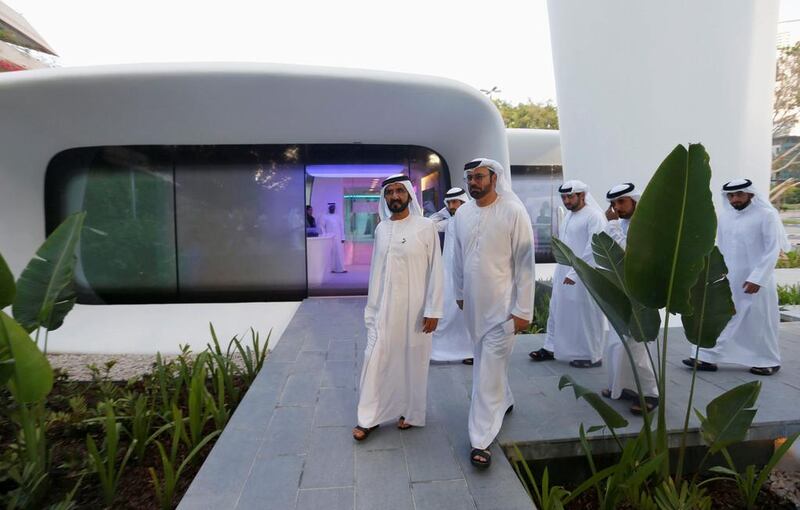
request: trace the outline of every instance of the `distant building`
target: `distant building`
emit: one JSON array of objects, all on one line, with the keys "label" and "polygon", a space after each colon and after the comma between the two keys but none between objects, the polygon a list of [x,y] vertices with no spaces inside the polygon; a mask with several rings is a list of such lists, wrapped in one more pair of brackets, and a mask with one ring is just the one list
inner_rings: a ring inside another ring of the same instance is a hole
[{"label": "distant building", "polygon": [[58,56],[55,52],[35,29],[18,13],[0,1],[0,72],[5,72],[47,67],[53,67],[53,57]]}]

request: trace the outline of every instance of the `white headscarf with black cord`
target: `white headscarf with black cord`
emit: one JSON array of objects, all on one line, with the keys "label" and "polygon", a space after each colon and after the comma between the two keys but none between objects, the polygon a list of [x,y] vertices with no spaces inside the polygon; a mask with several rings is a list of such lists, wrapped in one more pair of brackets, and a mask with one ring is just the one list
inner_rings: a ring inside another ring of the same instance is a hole
[{"label": "white headscarf with black cord", "polygon": [[[727,196],[730,193],[740,192],[739,191],[753,195],[750,207],[754,206],[757,208],[773,212],[779,215],[777,209],[767,200],[758,193],[750,179],[735,179],[724,184],[721,190],[723,206],[723,212],[726,214],[732,214],[738,212],[729,202]],[[783,224],[779,217],[777,224],[778,233],[777,233],[781,249],[784,253],[789,253],[793,248],[789,240]]]},{"label": "white headscarf with black cord", "polygon": [[522,204],[522,202],[512,189],[511,174],[498,162],[488,158],[476,158],[469,162],[464,167],[464,176],[466,182],[466,175],[474,170],[478,168],[485,167],[497,175],[495,191],[501,196],[507,197]]},{"label": "white headscarf with black cord", "polygon": [[449,201],[455,200],[459,200],[465,203],[469,201],[470,197],[468,193],[463,189],[458,187],[453,187],[445,193],[444,200],[445,206],[447,206]]},{"label": "white headscarf with black cord", "polygon": [[381,221],[390,219],[393,214],[389,208],[385,198],[385,192],[388,185],[396,183],[402,183],[408,192],[410,201],[408,207],[411,215],[417,215],[422,217],[423,213],[417,200],[415,194],[410,178],[404,174],[396,174],[386,178],[382,183],[381,196],[381,204],[379,208],[379,213]]},{"label": "white headscarf with black cord", "polygon": [[606,193],[606,198],[608,202],[625,197],[629,197],[636,202],[640,201],[641,194],[633,183],[628,182],[615,185]]},{"label": "white headscarf with black cord", "polygon": [[589,191],[589,186],[581,180],[567,180],[558,189],[559,194],[564,195],[566,194],[585,193],[585,206],[595,209],[600,213],[604,223],[607,222],[604,207],[603,209]]}]

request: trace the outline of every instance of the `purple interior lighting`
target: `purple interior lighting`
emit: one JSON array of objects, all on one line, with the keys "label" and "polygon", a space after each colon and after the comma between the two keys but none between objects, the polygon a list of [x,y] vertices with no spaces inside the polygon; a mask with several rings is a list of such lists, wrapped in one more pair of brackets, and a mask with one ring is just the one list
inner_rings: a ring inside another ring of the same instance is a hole
[{"label": "purple interior lighting", "polygon": [[306,173],[311,176],[315,177],[338,178],[364,178],[373,177],[384,178],[391,175],[401,173],[407,173],[405,165],[397,164],[331,164],[329,165],[310,165],[306,166]]}]

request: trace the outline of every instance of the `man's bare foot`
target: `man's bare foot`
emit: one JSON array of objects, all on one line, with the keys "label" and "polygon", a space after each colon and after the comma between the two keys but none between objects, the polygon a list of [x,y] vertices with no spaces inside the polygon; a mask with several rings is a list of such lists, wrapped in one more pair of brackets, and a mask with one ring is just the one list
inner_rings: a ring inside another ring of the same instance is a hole
[{"label": "man's bare foot", "polygon": [[356,441],[362,441],[367,438],[370,433],[379,426],[377,425],[370,428],[360,427],[362,426],[357,426],[353,429],[352,433],[353,437]]},{"label": "man's bare foot", "polygon": [[412,425],[406,423],[405,418],[401,416],[398,421],[397,424],[397,428],[402,430],[406,430],[412,427]]}]

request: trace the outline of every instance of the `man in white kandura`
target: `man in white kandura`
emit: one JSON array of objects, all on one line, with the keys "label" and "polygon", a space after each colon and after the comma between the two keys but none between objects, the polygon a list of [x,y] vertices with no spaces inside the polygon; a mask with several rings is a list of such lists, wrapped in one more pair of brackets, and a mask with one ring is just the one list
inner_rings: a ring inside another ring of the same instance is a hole
[{"label": "man in white kandura", "polygon": [[320,221],[320,227],[324,235],[332,235],[332,247],[331,251],[332,269],[332,273],[346,273],[344,266],[344,253],[343,244],[345,240],[344,228],[342,218],[336,212],[336,207],[335,203],[328,203],[328,213],[324,214]]},{"label": "man in white kandura", "polygon": [[[752,374],[768,376],[780,370],[781,361],[778,338],[779,314],[777,291],[774,275],[774,269],[781,251],[789,252],[791,248],[778,213],[770,203],[758,194],[749,179],[738,179],[727,183],[722,187],[723,205],[718,219],[717,244],[725,260],[736,313],[721,333],[713,349],[700,349],[697,370],[716,371],[718,362],[749,366]],[[682,361],[690,368],[695,361],[692,357]]]},{"label": "man in white kandura", "polygon": [[447,217],[435,222],[438,232],[445,232],[443,255],[444,281],[444,315],[432,337],[432,345],[431,360],[438,361],[460,361],[469,365],[473,364],[473,344],[466,327],[463,311],[457,306],[453,285],[453,272],[455,241],[455,222],[453,218],[460,206],[469,201],[469,195],[461,188],[453,187],[445,195],[445,200]]},{"label": "man in white kandura", "polygon": [[[534,361],[559,360],[568,360],[571,366],[579,368],[600,367],[605,336],[605,318],[572,267],[558,264],[554,276],[545,343],[542,348],[528,354]],[[568,211],[560,226],[559,240],[566,244],[576,255],[591,265],[595,265],[591,243],[593,235],[604,230],[606,222],[604,211],[588,191],[588,186],[580,180],[570,180],[558,187],[563,205]]]},{"label": "man in white kandura", "polygon": [[376,228],[365,317],[367,340],[360,382],[360,392],[357,413],[358,424],[353,430],[354,439],[361,441],[382,422],[398,418],[397,426],[401,429],[426,425],[427,382],[431,345],[431,334],[442,316],[443,280],[438,234],[432,221],[423,217],[409,178],[403,174],[388,177],[383,184],[379,210],[381,221]]},{"label": "man in white kandura", "polygon": [[[602,391],[603,397],[615,399],[624,398],[633,401],[630,411],[637,415],[642,413],[631,362],[632,358],[638,374],[648,411],[654,410],[658,403],[658,388],[652,364],[645,345],[631,338],[626,341],[631,354],[630,358],[621,339],[612,329],[604,355],[608,372],[608,388]],[[626,247],[628,228],[641,194],[632,183],[623,183],[613,187],[605,194],[610,206],[605,212],[608,222],[605,231],[624,251]]]},{"label": "man in white kandura", "polygon": [[514,334],[527,329],[533,314],[534,278],[534,251],[531,221],[523,204],[512,191],[510,174],[496,161],[480,157],[465,165],[465,180],[474,199],[461,206],[455,216],[454,287],[459,306],[463,309],[469,333],[474,344],[473,384],[468,423],[469,436],[472,447],[470,458],[473,465],[485,468],[491,464],[490,446],[501,428],[505,414],[512,410],[514,401],[508,382],[508,365],[514,342]]}]

